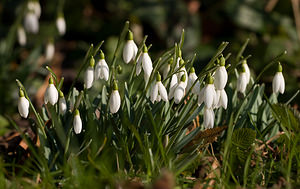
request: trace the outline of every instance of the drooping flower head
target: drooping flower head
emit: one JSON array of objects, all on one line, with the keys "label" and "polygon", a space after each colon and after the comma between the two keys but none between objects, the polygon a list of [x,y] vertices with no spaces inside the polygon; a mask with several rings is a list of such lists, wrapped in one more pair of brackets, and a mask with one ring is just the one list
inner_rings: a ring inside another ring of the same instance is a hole
[{"label": "drooping flower head", "polygon": [[161,99],[166,102],[168,101],[168,97],[167,92],[165,87],[162,83],[161,81],[161,77],[159,73],[157,73],[156,82],[152,88],[152,90],[150,96],[151,101],[153,104],[156,100],[157,101],[159,102]]},{"label": "drooping flower head", "polygon": [[240,93],[244,93],[246,89],[248,83],[247,80],[247,75],[246,71],[245,66],[242,66],[242,72],[239,74],[237,82],[237,91],[242,92]]},{"label": "drooping flower head", "polygon": [[187,91],[191,90],[189,89],[193,86],[194,82],[195,84],[192,90],[192,93],[197,94],[198,94],[198,92],[200,89],[200,85],[199,81],[197,81],[198,78],[195,72],[195,70],[193,66],[190,70],[190,73],[188,78],[188,82],[186,90]]},{"label": "drooping flower head", "polygon": [[82,130],[82,121],[80,115],[80,113],[78,109],[76,109],[74,115],[73,126],[75,134],[80,134]]},{"label": "drooping flower head", "polygon": [[118,90],[118,86],[116,81],[114,81],[113,86],[113,88],[109,101],[110,112],[113,114],[117,112],[119,109],[121,104],[121,100]]},{"label": "drooping flower head", "polygon": [[218,68],[217,68],[215,73],[214,76],[215,80],[214,83],[215,87],[217,90],[221,90],[225,88],[228,78],[228,76],[225,66],[225,58],[222,56],[221,56]]},{"label": "drooping flower head", "polygon": [[284,93],[285,87],[285,82],[282,72],[282,66],[279,61],[278,63],[277,70],[277,71],[273,79],[272,85],[273,93],[278,93],[278,92],[282,94]]},{"label": "drooping flower head", "polygon": [[179,62],[179,67],[181,67],[179,73],[177,73],[178,80],[180,80],[183,74],[184,75],[185,75],[186,80],[185,80],[184,84],[185,82],[185,89],[186,87],[188,82],[187,78],[188,78],[187,72],[185,67],[184,64],[185,63],[183,59],[181,58]]},{"label": "drooping flower head", "polygon": [[66,32],[66,23],[64,17],[65,16],[61,13],[59,13],[56,20],[56,25],[59,35],[61,35],[61,36],[65,34]]},{"label": "drooping flower head", "polygon": [[213,112],[212,108],[207,108],[205,105],[203,118],[204,124],[203,122],[204,128],[209,129],[213,128],[214,124],[214,110]]},{"label": "drooping flower head", "polygon": [[251,72],[250,74],[250,69],[249,68],[246,60],[245,59],[242,63],[242,67],[245,69],[246,77],[246,83],[248,84],[250,82]]},{"label": "drooping flower head", "polygon": [[29,33],[33,33],[34,34],[38,33],[39,29],[39,24],[37,15],[32,11],[28,11],[25,16],[24,21],[24,26],[25,30]]},{"label": "drooping flower head", "polygon": [[88,89],[92,87],[94,79],[94,67],[95,61],[92,55],[89,62],[89,67],[87,69],[85,73],[85,75],[84,79],[85,87],[86,88]]},{"label": "drooping flower head", "polygon": [[217,104],[216,101],[218,100],[214,85],[214,79],[211,75],[210,72],[207,76],[206,83],[205,87],[200,91],[198,98],[198,105],[201,105],[204,101],[205,106],[208,108],[213,108],[213,105]]},{"label": "drooping flower head", "polygon": [[184,73],[181,77],[180,83],[177,86],[174,92],[174,100],[176,104],[179,104],[180,100],[181,101],[185,94],[186,82],[186,76]]},{"label": "drooping flower head", "polygon": [[26,118],[28,117],[29,111],[29,101],[25,98],[24,93],[22,89],[20,89],[19,92],[18,108],[19,113],[21,117]]},{"label": "drooping flower head", "polygon": [[143,52],[141,56],[140,56],[136,66],[136,73],[138,76],[143,68],[144,74],[145,83],[148,83],[148,81],[150,77],[152,70],[153,70],[152,61],[148,53],[148,49],[147,49],[146,45],[144,45],[143,50]]},{"label": "drooping flower head", "polygon": [[18,35],[17,34],[18,38],[18,43],[22,46],[26,45],[26,38],[27,40],[26,35],[24,28],[21,26],[19,26],[18,29],[17,33]]},{"label": "drooping flower head", "polygon": [[59,91],[59,114],[64,115],[67,109],[67,107],[66,100],[65,100],[63,92],[60,90]]},{"label": "drooping flower head", "polygon": [[53,39],[50,39],[47,44],[46,46],[46,50],[45,55],[46,61],[51,61],[53,59],[55,51],[55,48]]},{"label": "drooping flower head", "polygon": [[124,46],[123,53],[123,59],[126,64],[130,63],[129,62],[134,60],[138,51],[138,49],[135,43],[134,42],[133,37],[133,33],[129,30],[127,34],[127,40]]},{"label": "drooping flower head", "polygon": [[44,97],[44,102],[46,105],[49,101],[51,105],[55,105],[57,103],[58,99],[58,92],[55,86],[54,86],[52,77],[50,77],[49,80],[49,84],[47,89],[46,90]]},{"label": "drooping flower head", "polygon": [[100,59],[97,63],[95,69],[95,80],[100,79],[98,78],[103,79],[106,81],[108,81],[109,77],[109,68],[105,60],[105,56],[102,50],[100,50]]}]

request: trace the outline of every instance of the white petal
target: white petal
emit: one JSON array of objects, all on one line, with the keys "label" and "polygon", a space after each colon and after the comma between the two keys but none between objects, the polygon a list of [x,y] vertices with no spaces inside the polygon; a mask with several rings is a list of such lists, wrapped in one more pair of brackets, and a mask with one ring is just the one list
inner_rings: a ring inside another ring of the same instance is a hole
[{"label": "white petal", "polygon": [[66,101],[65,98],[59,98],[59,113],[62,115],[64,115],[67,109]]},{"label": "white petal", "polygon": [[52,44],[51,42],[47,44],[46,49],[46,53],[45,57],[46,55],[46,60],[49,61],[51,61],[53,57],[55,52],[55,48],[53,42]]},{"label": "white petal", "polygon": [[148,53],[143,53],[142,56],[142,66],[144,71],[146,75],[150,76],[153,69],[152,64],[151,58],[149,57]]},{"label": "white petal", "polygon": [[162,83],[161,81],[159,82],[158,83],[158,87],[159,93],[163,101],[167,102],[168,100],[168,96],[167,91],[165,87]]},{"label": "white petal", "polygon": [[214,112],[211,108],[210,111],[210,119],[209,128],[212,129],[214,125],[214,116],[215,118]]},{"label": "white petal", "polygon": [[18,101],[18,110],[21,117],[26,118],[28,117],[29,111],[29,101],[24,97],[20,97]]},{"label": "white petal", "polygon": [[215,93],[213,101],[213,110],[215,108],[219,108],[218,103],[219,105],[220,95],[221,91],[220,90],[216,90]]},{"label": "white petal", "polygon": [[75,115],[74,118],[73,122],[73,126],[75,134],[77,134],[81,133],[82,127],[82,121],[80,117],[80,115]]},{"label": "white petal", "polygon": [[176,104],[180,104],[179,103],[183,97],[184,95],[185,88],[184,84],[185,86],[184,82],[180,82],[178,86],[176,88],[174,92],[174,100]]},{"label": "white petal", "polygon": [[38,18],[33,12],[29,12],[25,15],[24,26],[27,32],[36,34],[37,33],[39,29],[39,25]]},{"label": "white petal", "polygon": [[247,76],[245,72],[244,72],[240,73],[240,74],[237,81],[237,90],[242,93],[244,93],[246,89],[247,85]]},{"label": "white petal", "polygon": [[223,90],[225,89],[221,90],[220,94],[219,107],[221,106],[225,109],[227,109],[228,99],[227,95],[225,90]]},{"label": "white petal", "polygon": [[169,93],[169,100],[173,98],[174,96],[174,92],[176,88],[178,83],[177,76],[174,74],[171,79]]},{"label": "white petal", "polygon": [[140,74],[142,69],[142,64],[141,66],[142,62],[142,56],[141,54],[138,58],[137,64],[136,67],[136,75],[139,75]]},{"label": "white petal", "polygon": [[282,74],[282,72],[279,73],[281,73],[280,76],[280,87],[279,91],[282,95],[284,93],[285,87],[285,82],[284,78]]},{"label": "white petal", "polygon": [[206,87],[205,87],[201,89],[198,95],[198,106],[202,106],[200,105],[203,103],[204,99],[204,91]]},{"label": "white petal", "polygon": [[178,72],[177,75],[178,81],[180,81],[183,74],[184,75],[186,76],[186,79],[184,83],[185,84],[184,88],[188,87],[187,86],[188,80],[188,75],[186,70],[185,67],[182,67],[180,70],[179,74]]},{"label": "white petal", "polygon": [[214,83],[215,86],[217,90],[220,90],[225,88],[228,78],[227,72],[225,67],[223,66],[219,66],[221,67],[218,67],[214,75],[215,80]]},{"label": "white petal", "polygon": [[158,83],[155,83],[152,88],[150,96],[151,103],[152,101],[153,105],[156,99],[157,99],[158,93]]},{"label": "white petal", "polygon": [[[197,79],[198,78],[196,74],[194,73],[190,73],[188,78],[188,82],[187,86],[186,91],[189,91],[192,86]],[[194,89],[196,84],[195,84],[193,89]]]},{"label": "white petal", "polygon": [[56,21],[56,26],[58,31],[60,35],[64,35],[66,31],[66,23],[64,18],[62,17],[58,17]]},{"label": "white petal", "polygon": [[24,29],[22,28],[24,27],[19,27],[17,33],[18,31],[18,41],[21,46],[24,46],[26,43],[26,34]]},{"label": "white petal", "polygon": [[53,85],[55,84],[49,84],[48,89],[47,87],[46,94],[47,102],[49,101],[51,105],[55,105],[57,103],[58,99],[58,92],[55,86]]},{"label": "white petal", "polygon": [[85,83],[85,87],[88,89],[92,87],[94,78],[94,69],[92,67],[88,67],[85,73],[84,81]]},{"label": "white petal", "polygon": [[119,109],[121,104],[121,100],[118,90],[114,90],[111,95],[109,101],[110,111],[112,114],[116,113]]},{"label": "white petal", "polygon": [[204,92],[204,102],[207,108],[211,108],[213,104],[215,95],[216,95],[215,92],[215,90],[213,84],[207,84],[205,89]]},{"label": "white petal", "polygon": [[133,59],[134,55],[134,50],[135,52],[132,42],[134,41],[132,40],[127,40],[124,46],[123,51],[123,59],[126,64],[127,64]]},{"label": "white petal", "polygon": [[204,112],[203,118],[203,122],[204,128],[208,129],[209,127],[210,129],[211,121],[212,118],[210,108],[205,107]]},{"label": "white petal", "polygon": [[242,64],[245,70],[246,76],[246,84],[248,84],[249,83],[251,74],[250,75],[250,70],[248,66],[248,64]]},{"label": "white petal", "polygon": [[109,76],[109,68],[105,60],[106,59],[100,59],[97,64],[95,68],[95,80],[100,79],[98,78],[103,79],[106,81],[108,80]]}]

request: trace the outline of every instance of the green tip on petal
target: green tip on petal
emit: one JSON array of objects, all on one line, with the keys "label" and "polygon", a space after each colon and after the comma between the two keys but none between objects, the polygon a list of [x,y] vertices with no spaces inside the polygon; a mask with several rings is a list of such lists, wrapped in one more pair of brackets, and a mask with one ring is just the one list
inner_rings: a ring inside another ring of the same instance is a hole
[{"label": "green tip on petal", "polygon": [[121,66],[119,65],[118,64],[117,69],[118,74],[121,74],[123,70]]},{"label": "green tip on petal", "polygon": [[24,97],[24,92],[21,88],[19,91],[19,97]]},{"label": "green tip on petal", "polygon": [[127,40],[133,40],[133,34],[129,29],[127,35]]},{"label": "green tip on petal", "polygon": [[221,55],[220,61],[219,65],[220,63],[220,66],[225,66],[225,58],[222,56]]},{"label": "green tip on petal", "polygon": [[181,78],[181,81],[184,82],[186,81],[186,75],[184,73]]},{"label": "green tip on petal", "polygon": [[64,18],[64,14],[62,12],[58,12],[57,17],[58,18]]},{"label": "green tip on petal", "polygon": [[196,68],[192,67],[191,66],[190,73],[195,73],[195,69]]},{"label": "green tip on petal", "polygon": [[113,86],[113,90],[118,90],[118,86],[117,81],[114,81]]},{"label": "green tip on petal", "polygon": [[180,48],[178,52],[178,57],[182,57],[182,52]]},{"label": "green tip on petal", "polygon": [[211,75],[210,72],[207,76],[207,81],[206,79],[207,84],[213,84],[214,83],[214,79]]},{"label": "green tip on petal", "polygon": [[93,68],[95,64],[95,60],[93,56],[90,57],[89,66]]},{"label": "green tip on petal", "polygon": [[246,72],[246,70],[244,66],[242,66],[241,72]]},{"label": "green tip on petal", "polygon": [[242,64],[247,64],[247,60],[243,60]]},{"label": "green tip on petal", "polygon": [[75,116],[78,115],[80,115],[80,113],[78,109],[76,109],[75,112]]},{"label": "green tip on petal", "polygon": [[282,66],[280,62],[278,62],[277,71],[278,72],[282,72]]},{"label": "green tip on petal", "polygon": [[147,53],[148,51],[147,47],[144,43],[143,49],[143,53]]},{"label": "green tip on petal", "polygon": [[51,76],[49,79],[49,84],[53,84],[54,82],[53,83],[53,78]]},{"label": "green tip on petal", "polygon": [[159,71],[157,74],[156,81],[161,81],[161,74],[160,76]]},{"label": "green tip on petal", "polygon": [[171,57],[168,63],[170,66],[172,64],[174,60],[172,56],[172,59]]},{"label": "green tip on petal", "polygon": [[64,98],[64,95],[62,91],[60,89],[59,92],[59,96],[60,98]]},{"label": "green tip on petal", "polygon": [[179,62],[179,66],[182,66],[184,64],[184,60],[181,58]]},{"label": "green tip on petal", "polygon": [[102,50],[100,50],[100,59],[105,59],[105,56]]}]

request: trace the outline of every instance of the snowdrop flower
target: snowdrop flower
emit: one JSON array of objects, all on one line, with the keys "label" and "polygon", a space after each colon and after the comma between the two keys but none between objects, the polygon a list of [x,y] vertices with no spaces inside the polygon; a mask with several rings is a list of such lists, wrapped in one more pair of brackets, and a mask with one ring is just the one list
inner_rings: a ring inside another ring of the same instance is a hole
[{"label": "snowdrop flower", "polygon": [[26,34],[24,29],[21,25],[20,28],[19,26],[17,32],[18,36],[17,34],[18,38],[18,43],[22,46],[26,45]]},{"label": "snowdrop flower", "polygon": [[54,86],[52,77],[50,77],[49,82],[48,88],[46,90],[44,97],[44,102],[46,105],[49,101],[51,105],[55,105],[57,103],[58,99],[58,92],[55,86]]},{"label": "snowdrop flower", "polygon": [[67,109],[66,100],[65,100],[63,92],[60,90],[59,91],[59,114],[64,115]]},{"label": "snowdrop flower", "polygon": [[227,72],[225,66],[225,58],[222,56],[220,60],[220,65],[216,70],[215,74],[214,75],[215,80],[214,83],[215,87],[217,90],[221,90],[225,88],[228,78]]},{"label": "snowdrop flower", "polygon": [[163,101],[167,102],[168,101],[168,97],[167,92],[165,87],[162,83],[161,81],[161,77],[159,73],[157,73],[156,83],[154,85],[151,92],[150,97],[152,103],[154,104],[155,100],[160,101],[160,97]]},{"label": "snowdrop flower", "polygon": [[26,118],[28,117],[29,111],[29,101],[25,98],[24,93],[22,89],[20,89],[19,93],[18,108],[19,113],[21,117]]},{"label": "snowdrop flower", "polygon": [[210,108],[205,107],[204,110],[204,114],[203,118],[204,122],[203,124],[206,129],[210,129],[213,128],[214,124],[214,113],[212,109]]},{"label": "snowdrop flower", "polygon": [[215,90],[214,83],[214,78],[210,75],[212,74],[208,74],[206,82],[206,86],[200,91],[198,98],[198,104],[199,106],[204,102],[205,105],[208,109],[213,108],[216,103],[216,102],[218,99],[218,97]]},{"label": "snowdrop flower", "polygon": [[27,32],[35,34],[39,31],[39,24],[37,15],[33,13],[35,12],[32,11],[30,11],[26,13],[24,20],[24,26]]},{"label": "snowdrop flower", "polygon": [[228,99],[226,92],[223,88],[222,90],[218,90],[217,94],[218,92],[219,94],[219,99],[217,107],[218,108],[222,106],[224,109],[227,109]]},{"label": "snowdrop flower", "polygon": [[86,71],[85,73],[84,80],[84,84],[86,89],[88,89],[92,87],[94,78],[94,67],[95,61],[93,57],[94,56],[91,56],[89,64],[89,66]]},{"label": "snowdrop flower", "polygon": [[174,92],[178,84],[178,80],[176,74],[173,74],[171,79],[169,91],[169,100],[171,100],[174,96]]},{"label": "snowdrop flower", "polygon": [[46,61],[50,61],[52,60],[54,56],[55,50],[54,44],[52,40],[50,40],[47,44],[46,48],[46,52],[45,55]]},{"label": "snowdrop flower", "polygon": [[100,79],[98,78],[103,79],[105,79],[103,80],[108,81],[109,77],[109,68],[105,60],[105,56],[102,50],[100,50],[100,59],[97,63],[96,67],[95,68],[95,80]]},{"label": "snowdrop flower", "polygon": [[171,67],[171,65],[173,62],[173,58],[171,58],[168,62],[168,63],[163,66],[162,70],[163,74],[163,78],[166,79]]},{"label": "snowdrop flower", "polygon": [[178,54],[177,61],[176,59],[176,64],[175,68],[179,68],[180,64],[180,60],[182,59],[182,52],[179,48]]},{"label": "snowdrop flower", "polygon": [[186,75],[182,75],[180,82],[177,86],[174,92],[174,100],[176,104],[180,104],[179,103],[184,96],[186,86],[185,81],[186,83]]},{"label": "snowdrop flower", "polygon": [[80,113],[78,109],[76,109],[75,112],[75,114],[73,122],[73,126],[75,134],[80,134],[82,130],[82,121],[80,117]]},{"label": "snowdrop flower", "polygon": [[244,93],[246,89],[248,83],[247,82],[247,74],[245,70],[246,70],[244,65],[242,68],[242,72],[239,74],[237,82],[237,91],[240,91],[238,92]]},{"label": "snowdrop flower", "polygon": [[[187,86],[186,91],[189,91],[190,89],[198,78],[195,72],[195,70],[193,66],[190,70],[190,73],[188,78],[188,82]],[[197,81],[192,90],[192,93],[197,94],[200,89],[200,85],[199,81]]]},{"label": "snowdrop flower", "polygon": [[109,102],[110,111],[112,114],[116,113],[119,109],[121,104],[121,100],[118,90],[118,86],[116,81],[114,81],[113,86],[113,90],[110,97]]},{"label": "snowdrop flower", "polygon": [[143,69],[144,73],[145,84],[146,83],[147,83],[151,74],[152,70],[153,70],[152,63],[151,59],[148,53],[148,50],[145,44],[143,48],[143,52],[142,54],[139,58],[138,62],[137,63],[136,70],[136,74],[139,75],[141,71],[141,67]]},{"label": "snowdrop flower", "polygon": [[129,62],[134,60],[138,51],[138,49],[136,45],[133,40],[133,34],[129,29],[127,36],[127,40],[124,46],[123,51],[123,59],[126,64],[130,63]]},{"label": "snowdrop flower", "polygon": [[219,108],[218,104],[219,104],[220,97],[221,93],[220,95],[221,91],[219,90],[215,90],[215,95],[213,99],[213,103],[212,107],[213,109],[218,108]]},{"label": "snowdrop flower", "polygon": [[242,66],[245,70],[246,76],[246,83],[248,84],[250,81],[251,74],[250,73],[250,69],[249,68],[246,60],[244,60],[242,64]]},{"label": "snowdrop flower", "polygon": [[[188,78],[187,72],[185,68],[185,66],[184,66],[180,68],[180,72],[178,73],[177,74],[178,79],[179,81],[182,76],[183,75],[185,75],[185,77]],[[180,59],[179,63],[179,67],[183,65],[184,64],[184,60],[182,59]],[[185,88],[186,88],[188,81],[186,78],[185,82]]]},{"label": "snowdrop flower", "polygon": [[273,93],[278,93],[279,91],[282,95],[284,93],[285,87],[285,82],[282,72],[282,67],[280,63],[278,61],[278,66],[277,71],[273,79],[272,85]]},{"label": "snowdrop flower", "polygon": [[65,34],[66,32],[66,24],[63,14],[61,14],[63,13],[59,14],[56,20],[56,26],[59,33],[60,36],[61,34],[61,36]]},{"label": "snowdrop flower", "polygon": [[27,5],[28,10],[33,12],[39,19],[41,15],[41,8],[40,4],[38,0],[34,0],[36,1],[29,1]]}]

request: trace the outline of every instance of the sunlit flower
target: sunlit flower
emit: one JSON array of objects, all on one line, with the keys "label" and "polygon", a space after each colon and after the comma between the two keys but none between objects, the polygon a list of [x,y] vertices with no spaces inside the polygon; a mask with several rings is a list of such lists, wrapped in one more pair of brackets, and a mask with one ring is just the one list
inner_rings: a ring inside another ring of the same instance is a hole
[{"label": "sunlit flower", "polygon": [[93,57],[94,56],[91,56],[89,64],[89,66],[86,71],[85,74],[84,78],[85,88],[89,89],[90,88],[92,87],[94,78],[94,65],[95,61]]},{"label": "sunlit flower", "polygon": [[222,106],[224,109],[227,109],[228,99],[226,92],[223,88],[222,90],[218,90],[219,95],[220,93],[219,101],[217,106],[218,108]]},{"label": "sunlit flower", "polygon": [[142,68],[144,72],[144,76],[145,82],[146,84],[148,81],[150,76],[153,69],[152,62],[150,57],[148,53],[148,50],[145,44],[143,48],[143,52],[142,54],[139,58],[137,63],[136,74],[139,75],[141,71],[141,67]]},{"label": "sunlit flower", "polygon": [[45,55],[46,61],[51,61],[53,59],[55,51],[55,47],[53,42],[51,39],[47,44],[46,49],[46,53]]},{"label": "sunlit flower", "polygon": [[26,13],[24,20],[24,26],[27,32],[30,33],[34,33],[34,34],[38,33],[39,29],[39,25],[38,18],[36,14],[33,13],[35,12],[30,11]]},{"label": "sunlit flower", "polygon": [[116,80],[113,84],[113,90],[110,97],[109,102],[110,111],[112,114],[116,113],[119,109],[121,104],[121,100],[118,90],[118,86]]},{"label": "sunlit flower", "polygon": [[41,15],[41,7],[39,1],[35,0],[37,1],[28,1],[27,6],[28,10],[33,12],[39,19]]},{"label": "sunlit flower", "polygon": [[98,78],[103,79],[106,81],[108,81],[109,77],[109,68],[105,60],[105,58],[104,54],[102,50],[100,50],[100,59],[97,63],[95,69],[95,80],[100,79]]},{"label": "sunlit flower", "polygon": [[[188,78],[188,82],[187,86],[186,91],[189,91],[192,86],[193,86],[192,93],[197,94],[198,94],[198,93],[200,89],[200,84],[198,80],[196,83],[196,81],[198,78],[195,72],[195,70],[193,66],[190,70],[190,73]],[[195,84],[193,87],[194,82]]]},{"label": "sunlit flower", "polygon": [[156,82],[152,88],[152,90],[150,96],[151,102],[154,103],[156,101],[160,102],[160,98],[164,101],[168,101],[168,97],[167,92],[165,87],[162,83],[161,81],[161,77],[159,73],[157,75]]},{"label": "sunlit flower", "polygon": [[201,105],[204,101],[205,106],[208,108],[213,108],[214,102],[216,102],[217,99],[216,94],[217,96],[214,85],[214,81],[213,77],[209,74],[207,77],[206,85],[200,92],[198,98],[198,105]]},{"label": "sunlit flower", "polygon": [[57,103],[58,99],[58,92],[55,86],[54,86],[52,77],[50,77],[49,82],[48,88],[46,90],[44,97],[44,102],[46,105],[49,101],[51,105],[55,105]]},{"label": "sunlit flower", "polygon": [[[179,67],[181,67],[179,72],[177,74],[178,80],[180,80],[183,74],[184,75],[185,75],[186,78],[188,78],[188,76],[187,72],[185,68],[185,66],[183,66],[184,62],[183,58],[182,60],[181,58],[179,62]],[[185,89],[187,87],[188,79],[186,79],[184,83],[185,83]]]},{"label": "sunlit flower", "polygon": [[242,66],[245,70],[246,76],[246,83],[248,84],[250,82],[251,72],[250,74],[250,69],[249,68],[246,60],[244,60],[242,64]]},{"label": "sunlit flower", "polygon": [[26,45],[26,34],[24,28],[21,26],[19,26],[17,32],[18,36],[17,34],[18,38],[18,43],[22,46]]},{"label": "sunlit flower", "polygon": [[220,64],[216,70],[214,76],[215,80],[214,83],[216,90],[221,90],[225,88],[228,78],[227,72],[225,66],[225,58],[222,56],[220,59]]},{"label": "sunlit flower", "polygon": [[171,79],[169,91],[169,100],[171,100],[174,96],[174,92],[178,84],[178,80],[176,74],[173,74]]},{"label": "sunlit flower", "polygon": [[75,134],[80,134],[82,130],[82,121],[80,115],[80,113],[78,109],[75,110],[75,111],[73,123],[73,126]]},{"label": "sunlit flower", "polygon": [[134,60],[138,51],[138,49],[135,43],[134,42],[133,37],[133,33],[130,31],[128,31],[127,38],[127,40],[124,46],[123,53],[123,58],[124,62],[128,64],[129,62]]},{"label": "sunlit flower", "polygon": [[176,104],[180,104],[179,103],[182,99],[184,97],[186,85],[185,83],[186,79],[186,75],[182,75],[180,82],[177,86],[174,92],[174,100]]},{"label": "sunlit flower", "polygon": [[213,128],[214,124],[214,110],[213,112],[212,108],[209,108],[205,107],[204,109],[203,122],[204,120],[203,126],[204,124],[204,128],[209,129]]},{"label": "sunlit flower", "polygon": [[23,90],[20,89],[19,93],[18,108],[19,113],[21,117],[26,118],[28,117],[29,111],[29,101],[25,98]]},{"label": "sunlit flower", "polygon": [[282,95],[284,93],[285,87],[285,82],[282,72],[282,67],[280,63],[278,63],[278,66],[277,71],[273,79],[272,85],[273,93],[278,93],[279,91]]},{"label": "sunlit flower", "polygon": [[65,34],[66,32],[66,24],[63,14],[59,14],[56,20],[56,25],[58,32],[61,36]]},{"label": "sunlit flower", "polygon": [[246,89],[247,85],[247,73],[245,72],[245,68],[243,65],[242,70],[243,71],[239,74],[237,82],[237,91],[242,92],[240,93],[244,93]]},{"label": "sunlit flower", "polygon": [[64,115],[67,109],[67,107],[66,100],[65,100],[63,92],[59,90],[59,114]]}]

